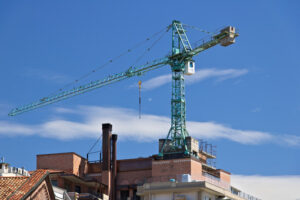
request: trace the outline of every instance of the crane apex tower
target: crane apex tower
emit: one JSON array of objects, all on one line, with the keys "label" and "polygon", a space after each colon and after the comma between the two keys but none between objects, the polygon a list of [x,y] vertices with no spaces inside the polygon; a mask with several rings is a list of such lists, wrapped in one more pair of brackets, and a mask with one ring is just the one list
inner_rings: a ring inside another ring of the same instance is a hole
[{"label": "crane apex tower", "polygon": [[[190,137],[186,127],[186,109],[185,90],[184,75],[191,75],[195,74],[195,63],[192,58],[200,52],[213,46],[219,43],[223,46],[227,46],[233,44],[235,41],[235,37],[238,36],[235,32],[235,28],[231,26],[222,29],[219,34],[214,35],[210,41],[204,43],[193,50],[186,34],[186,31],[180,21],[173,20],[172,25],[172,54],[169,58],[169,62],[172,72],[172,88],[171,111],[171,127],[167,135],[166,139],[161,139],[159,142],[159,157],[173,157],[177,154],[182,155],[187,155],[193,154],[192,145],[187,145],[187,143],[191,144],[194,140]],[[187,138],[191,140],[188,142]]]}]

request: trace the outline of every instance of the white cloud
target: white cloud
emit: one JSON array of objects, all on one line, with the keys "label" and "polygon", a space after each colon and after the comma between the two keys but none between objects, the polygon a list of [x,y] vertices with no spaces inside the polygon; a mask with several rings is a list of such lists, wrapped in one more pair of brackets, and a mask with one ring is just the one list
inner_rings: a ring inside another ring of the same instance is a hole
[{"label": "white cloud", "polygon": [[282,136],[280,142],[281,140],[285,143],[291,146],[296,146],[300,144],[300,136],[292,135],[284,135]]},{"label": "white cloud", "polygon": [[14,123],[12,123],[4,121],[0,121],[0,135],[8,135],[12,136],[19,135],[31,135],[35,133],[34,128],[34,127],[29,125],[25,125]]},{"label": "white cloud", "polygon": [[242,190],[242,191],[257,197],[264,200],[300,200],[300,175],[294,176],[262,176],[256,175],[252,176],[238,175],[232,175],[232,185],[237,188]]},{"label": "white cloud", "polygon": [[148,90],[156,88],[166,84],[170,82],[171,82],[172,78],[172,75],[170,74],[165,74],[167,75],[163,75],[153,78],[142,83],[142,86],[143,90]]},{"label": "white cloud", "polygon": [[251,112],[256,113],[261,111],[261,108],[257,107],[253,109],[252,108]]},{"label": "white cloud", "polygon": [[224,125],[215,123],[216,122],[188,122],[187,125],[188,126],[190,131],[189,131],[191,135],[198,137],[208,138],[212,139],[219,138],[223,138],[227,139],[244,144],[257,144],[262,143],[268,141],[272,141],[274,136],[273,137],[270,133],[264,132],[255,131],[247,130],[243,130],[233,129]]},{"label": "white cloud", "polygon": [[[139,119],[138,114],[135,110],[120,108],[110,108],[94,106],[79,106],[74,109],[58,108],[55,111],[57,118],[37,125],[31,125],[12,123],[5,121],[0,121],[0,135],[39,135],[44,137],[48,137],[60,139],[95,138],[101,134],[101,123],[109,123],[113,124],[114,132],[118,133],[121,139],[125,139],[141,141],[151,141],[166,137],[169,130],[170,124],[170,120],[168,117],[146,114],[142,116],[142,119]],[[271,142],[275,143],[279,140],[285,144],[293,146],[297,146],[300,145],[300,136],[284,135],[276,136],[266,132],[234,129],[225,125],[214,122],[205,122],[187,121],[187,128],[189,132],[193,137],[207,139],[226,139],[244,144],[259,144],[267,142]],[[68,115],[77,115],[81,120],[73,121],[68,119]]]},{"label": "white cloud", "polygon": [[[229,79],[239,77],[248,73],[248,69],[228,69],[222,70],[211,68],[213,69],[203,69],[196,71],[195,75],[189,76],[185,76],[186,84],[191,84],[211,78],[216,78],[216,81],[219,82]],[[146,81],[143,84],[143,89],[146,90],[151,90],[171,82],[172,76],[171,74],[167,74],[165,75],[159,76]]]}]

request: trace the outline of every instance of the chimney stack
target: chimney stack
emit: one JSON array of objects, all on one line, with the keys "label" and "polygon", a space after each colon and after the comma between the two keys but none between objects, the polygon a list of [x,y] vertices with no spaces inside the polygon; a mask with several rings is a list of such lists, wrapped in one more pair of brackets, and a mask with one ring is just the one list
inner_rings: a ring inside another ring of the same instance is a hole
[{"label": "chimney stack", "polygon": [[112,125],[108,123],[104,124],[102,124],[102,134],[103,132],[102,141],[102,152],[103,156],[102,169],[104,171],[110,171],[111,152],[111,141],[112,129]]},{"label": "chimney stack", "polygon": [[104,191],[105,194],[109,196],[110,196],[111,192],[111,145],[112,129],[112,125],[108,123],[106,124],[102,124],[102,153],[103,157],[102,164],[102,183],[106,185],[107,185],[107,190]]},{"label": "chimney stack", "polygon": [[111,186],[111,190],[112,196],[111,194],[112,200],[116,200],[117,199],[116,194],[117,177],[117,151],[116,147],[117,148],[116,144],[117,140],[117,134],[113,134],[112,137],[112,171]]}]

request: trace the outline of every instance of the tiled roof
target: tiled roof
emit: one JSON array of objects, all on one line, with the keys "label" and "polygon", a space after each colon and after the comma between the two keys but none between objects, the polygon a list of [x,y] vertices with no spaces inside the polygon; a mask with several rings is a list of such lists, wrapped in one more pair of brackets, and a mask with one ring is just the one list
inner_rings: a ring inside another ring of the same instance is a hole
[{"label": "tiled roof", "polygon": [[[50,169],[46,168],[48,169],[42,169],[47,171],[51,174],[52,173],[72,173],[72,170],[68,170],[54,169]],[[32,174],[36,171],[29,171],[30,174]]]},{"label": "tiled roof", "polygon": [[0,199],[5,199],[9,196],[18,188],[29,178],[27,177],[23,177],[23,176],[21,177],[0,177]]},{"label": "tiled roof", "polygon": [[0,177],[0,199],[5,199],[16,200],[20,199],[38,185],[39,185],[40,182],[44,180],[44,179],[48,174],[48,170],[39,169],[32,173],[33,174],[29,177]]}]

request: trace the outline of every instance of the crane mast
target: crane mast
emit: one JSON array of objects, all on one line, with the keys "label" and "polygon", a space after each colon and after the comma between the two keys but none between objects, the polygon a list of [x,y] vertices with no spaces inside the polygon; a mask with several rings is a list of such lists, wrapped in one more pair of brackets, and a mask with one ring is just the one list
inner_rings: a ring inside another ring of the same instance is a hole
[{"label": "crane mast", "polygon": [[107,77],[104,79],[93,81],[87,84],[68,90],[61,92],[57,94],[48,96],[29,104],[14,109],[7,115],[13,116],[59,101],[108,85],[135,76],[139,76],[147,72],[167,65],[171,65],[172,75],[172,87],[171,110],[171,126],[167,135],[160,149],[159,156],[162,157],[166,154],[183,153],[186,155],[192,154],[187,147],[187,143],[186,139],[189,135],[186,126],[186,111],[185,90],[184,75],[193,75],[195,72],[195,64],[192,58],[199,53],[212,47],[218,44],[222,46],[227,46],[233,44],[238,35],[235,31],[235,27],[229,26],[221,30],[220,33],[214,35],[206,42],[203,41],[201,45],[197,45],[193,50],[186,34],[186,31],[180,21],[174,20],[168,28],[172,29],[172,54],[159,59],[157,59],[150,63],[136,67],[131,67],[124,72],[115,74]]},{"label": "crane mast", "polygon": [[[186,111],[185,92],[184,75],[186,58],[183,56],[176,56],[174,55],[190,52],[192,48],[187,37],[184,29],[179,21],[172,21],[172,55],[170,58],[170,62],[172,73],[172,88],[171,111],[171,126],[166,139],[159,153],[160,156],[163,156],[166,144],[172,149],[171,152],[178,151],[183,151],[187,154],[188,152],[185,138],[189,136],[189,135],[186,129]],[[170,138],[171,142],[167,144],[167,142]]]}]

